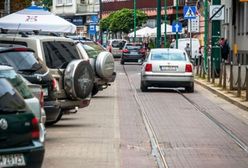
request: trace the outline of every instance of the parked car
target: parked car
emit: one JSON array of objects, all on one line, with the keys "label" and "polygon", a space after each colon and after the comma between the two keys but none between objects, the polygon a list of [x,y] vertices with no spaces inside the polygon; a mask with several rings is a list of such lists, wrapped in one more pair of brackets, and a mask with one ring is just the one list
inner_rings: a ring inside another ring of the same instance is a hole
[{"label": "parked car", "polygon": [[89,60],[90,63],[93,69],[95,74],[95,78],[94,85],[92,91],[92,96],[96,95],[99,91],[105,89],[115,80],[116,76],[114,61],[113,55],[105,50],[102,46],[95,42],[87,40],[82,40],[78,39],[77,41],[76,39],[78,49],[80,52],[84,60]]},{"label": "parked car", "polygon": [[126,62],[143,62],[145,60],[146,54],[146,50],[143,46],[142,44],[138,43],[126,43],[123,48],[122,53],[122,54],[120,62],[122,65]]},{"label": "parked car", "polygon": [[108,51],[113,54],[113,56],[114,58],[119,57],[121,57],[122,53],[122,49],[127,42],[127,40],[123,39],[110,39],[112,40],[108,40],[107,43],[107,51]]},{"label": "parked car", "polygon": [[151,86],[160,87],[185,87],[186,91],[190,92],[194,92],[194,81],[193,66],[189,58],[185,52],[179,49],[173,49],[166,48],[162,49],[151,49],[150,53],[146,61],[144,62],[141,73],[141,82],[140,87],[141,91],[147,91],[148,87],[153,87]]},{"label": "parked car", "polygon": [[37,168],[42,166],[44,155],[45,150],[44,148],[44,144],[41,142],[40,137],[39,121],[34,115],[27,105],[22,97],[14,87],[4,78],[0,78],[0,142],[0,167],[28,167]]},{"label": "parked car", "polygon": [[34,96],[29,88],[24,81],[22,76],[17,74],[13,68],[8,66],[1,66],[0,64],[0,78],[4,78],[8,80],[12,85],[20,94],[24,99],[27,105],[31,110],[34,114],[39,120],[40,134],[41,132],[40,138],[42,141],[43,143],[45,140],[45,133],[46,133],[44,125],[44,115],[39,99]]},{"label": "parked car", "polygon": [[[89,62],[82,60],[76,47],[73,40],[64,37],[44,36],[39,36],[31,35],[27,36],[4,34],[0,36],[0,43],[20,45],[23,45],[30,48],[23,48],[11,47],[3,49],[0,54],[5,55],[5,62],[10,59],[13,60],[8,62],[12,66],[27,79],[32,83],[41,84],[44,92],[45,104],[45,110],[47,114],[47,124],[51,125],[60,120],[65,111],[76,112],[78,108],[82,108],[88,106],[90,102],[92,87],[93,89],[94,75],[93,70],[89,63]],[[18,64],[16,57],[19,58],[28,65],[22,66]],[[26,61],[30,58],[33,61]],[[42,78],[48,78],[46,80]]]}]

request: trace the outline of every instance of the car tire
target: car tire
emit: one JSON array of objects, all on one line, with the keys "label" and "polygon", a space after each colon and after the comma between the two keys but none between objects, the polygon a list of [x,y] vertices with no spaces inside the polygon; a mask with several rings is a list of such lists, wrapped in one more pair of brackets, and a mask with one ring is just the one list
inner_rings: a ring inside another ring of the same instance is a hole
[{"label": "car tire", "polygon": [[193,93],[194,91],[194,83],[192,83],[191,86],[187,87],[186,86],[186,91],[189,93]]},{"label": "car tire", "polygon": [[110,52],[104,51],[100,53],[97,57],[95,63],[95,70],[97,75],[102,78],[108,78],[112,77],[114,70],[114,60],[113,56]]},{"label": "car tire", "polygon": [[99,91],[99,89],[97,85],[98,84],[94,84],[92,91],[92,97],[96,95]]},{"label": "car tire", "polygon": [[55,121],[50,121],[45,123],[46,126],[51,126],[55,124],[59,121],[60,121],[63,115],[63,113],[61,110],[58,116]]},{"label": "car tire", "polygon": [[147,92],[148,90],[148,88],[146,84],[144,84],[146,83],[141,81],[140,86],[141,91],[143,92]]},{"label": "car tire", "polygon": [[64,87],[67,94],[71,99],[83,99],[87,97],[91,94],[93,86],[94,80],[94,73],[92,68],[89,62],[81,60],[74,60],[69,63],[64,72]]}]

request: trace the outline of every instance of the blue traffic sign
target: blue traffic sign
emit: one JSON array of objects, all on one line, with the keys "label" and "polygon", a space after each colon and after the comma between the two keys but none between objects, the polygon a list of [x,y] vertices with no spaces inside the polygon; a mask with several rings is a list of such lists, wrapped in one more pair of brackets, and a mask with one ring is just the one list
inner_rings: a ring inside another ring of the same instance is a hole
[{"label": "blue traffic sign", "polygon": [[183,11],[184,15],[184,19],[195,19],[196,17],[196,6],[184,6]]},{"label": "blue traffic sign", "polygon": [[89,34],[91,35],[95,35],[96,33],[96,25],[94,24],[90,24],[89,27]]},{"label": "blue traffic sign", "polygon": [[178,32],[182,32],[182,23],[178,22],[173,22],[172,27],[172,32],[176,32],[174,33]]}]

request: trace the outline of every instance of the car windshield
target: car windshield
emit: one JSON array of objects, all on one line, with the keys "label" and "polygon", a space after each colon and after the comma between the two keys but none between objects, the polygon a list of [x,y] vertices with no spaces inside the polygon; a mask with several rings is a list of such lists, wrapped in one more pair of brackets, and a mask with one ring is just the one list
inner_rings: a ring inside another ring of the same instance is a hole
[{"label": "car windshield", "polygon": [[38,61],[35,57],[33,52],[17,52],[13,51],[15,52],[6,52],[0,53],[0,63],[5,65],[9,65],[13,67],[17,70],[35,70],[33,71],[40,69],[41,67],[40,63]]},{"label": "car windshield", "polygon": [[0,78],[0,114],[6,113],[9,112],[18,112],[26,110],[26,106],[24,101],[23,99],[16,91],[6,79]]},{"label": "car windshield", "polygon": [[151,60],[162,61],[186,61],[186,55],[183,53],[177,53],[161,52],[154,52],[152,53],[151,54]]},{"label": "car windshield", "polygon": [[17,90],[22,96],[24,99],[33,98],[33,96],[27,85],[25,83],[20,76],[21,75],[15,74],[17,73],[13,70],[1,70],[0,73],[0,78],[4,78],[8,79],[8,80]]},{"label": "car windshield", "polygon": [[126,47],[126,49],[131,50],[138,50],[142,48],[142,45],[140,44],[127,44]]},{"label": "car windshield", "polygon": [[85,43],[82,45],[89,57],[90,58],[95,58],[103,51],[105,51],[104,48],[103,48],[95,43],[93,42],[89,43]]}]

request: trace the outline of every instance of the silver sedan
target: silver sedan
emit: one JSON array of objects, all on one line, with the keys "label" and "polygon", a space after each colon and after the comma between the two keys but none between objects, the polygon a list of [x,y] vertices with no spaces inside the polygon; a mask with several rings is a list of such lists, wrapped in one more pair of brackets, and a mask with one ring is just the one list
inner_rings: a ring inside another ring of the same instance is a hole
[{"label": "silver sedan", "polygon": [[149,55],[143,65],[141,73],[141,81],[140,88],[142,92],[147,91],[148,87],[185,87],[186,91],[190,92],[194,92],[194,81],[193,66],[189,58],[185,52],[181,50],[177,49],[164,48],[162,49],[153,49],[151,50]]}]

